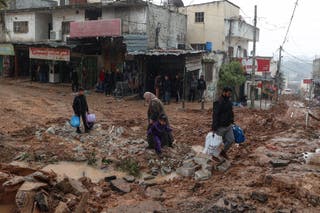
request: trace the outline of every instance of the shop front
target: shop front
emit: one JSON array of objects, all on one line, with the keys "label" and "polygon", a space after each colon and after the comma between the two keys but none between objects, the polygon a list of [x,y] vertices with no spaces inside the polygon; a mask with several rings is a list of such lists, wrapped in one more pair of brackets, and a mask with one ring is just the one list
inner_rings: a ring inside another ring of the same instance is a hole
[{"label": "shop front", "polygon": [[67,64],[70,60],[70,49],[66,48],[61,48],[39,47],[29,47],[29,55],[31,60],[30,64],[31,68],[31,76],[35,75],[40,82],[60,83],[61,82],[68,81],[66,75],[70,76],[69,70]]},{"label": "shop front", "polygon": [[14,63],[14,54],[15,56],[14,48],[12,44],[0,44],[0,76],[5,77],[10,77],[13,75]]}]

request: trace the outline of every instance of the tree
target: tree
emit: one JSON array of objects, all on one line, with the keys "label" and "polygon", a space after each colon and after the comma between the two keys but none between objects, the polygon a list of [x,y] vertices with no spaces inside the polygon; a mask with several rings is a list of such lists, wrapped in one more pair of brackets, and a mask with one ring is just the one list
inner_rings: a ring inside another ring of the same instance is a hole
[{"label": "tree", "polygon": [[238,98],[238,94],[236,92],[240,86],[244,84],[246,80],[246,75],[245,77],[244,72],[242,64],[236,61],[232,61],[231,63],[225,64],[221,67],[221,69],[219,73],[219,76],[218,87],[221,89],[226,86],[232,87],[235,92],[236,98]]},{"label": "tree", "polygon": [[0,9],[5,8],[6,8],[8,4],[8,0],[0,0]]}]

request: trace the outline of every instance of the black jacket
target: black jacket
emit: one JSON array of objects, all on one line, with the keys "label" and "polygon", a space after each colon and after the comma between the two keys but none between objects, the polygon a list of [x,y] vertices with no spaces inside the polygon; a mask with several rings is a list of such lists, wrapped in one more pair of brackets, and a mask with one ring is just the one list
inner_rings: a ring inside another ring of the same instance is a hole
[{"label": "black jacket", "polygon": [[198,82],[198,88],[196,89],[201,90],[206,90],[206,84],[205,80],[201,79],[199,79]]},{"label": "black jacket", "polygon": [[75,97],[73,103],[73,109],[75,114],[79,116],[82,114],[83,114],[89,111],[88,108],[87,102],[85,96],[83,95],[79,95]]},{"label": "black jacket", "polygon": [[166,92],[171,92],[171,84],[170,80],[164,80],[163,85],[163,90]]},{"label": "black jacket", "polygon": [[231,101],[227,97],[221,96],[217,102],[216,100],[213,104],[213,113],[212,130],[216,131],[218,128],[222,127],[226,127],[234,123],[234,119],[233,106]]}]

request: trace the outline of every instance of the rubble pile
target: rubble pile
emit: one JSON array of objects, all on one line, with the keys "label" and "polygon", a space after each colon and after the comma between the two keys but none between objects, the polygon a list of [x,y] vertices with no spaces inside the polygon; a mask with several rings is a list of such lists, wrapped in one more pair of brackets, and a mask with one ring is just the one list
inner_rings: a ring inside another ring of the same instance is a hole
[{"label": "rubble pile", "polygon": [[90,193],[80,181],[66,177],[61,180],[58,180],[56,174],[52,172],[46,172],[41,170],[37,170],[5,164],[0,164],[0,182],[1,186],[0,195],[0,204],[14,204],[17,211],[22,212],[82,212],[86,205]]}]

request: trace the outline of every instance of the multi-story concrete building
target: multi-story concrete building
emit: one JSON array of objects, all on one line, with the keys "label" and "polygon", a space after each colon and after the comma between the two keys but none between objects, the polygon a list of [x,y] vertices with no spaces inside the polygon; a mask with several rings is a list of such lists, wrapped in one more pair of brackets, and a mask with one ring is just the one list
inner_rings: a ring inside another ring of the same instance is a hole
[{"label": "multi-story concrete building", "polygon": [[[226,0],[197,4],[191,5],[179,8],[179,11],[187,15],[188,16],[187,33],[187,43],[190,44],[193,49],[200,50],[204,50],[208,53],[203,56],[202,74],[204,75],[208,85],[207,96],[213,98],[217,95],[217,85],[220,67],[224,63],[226,59],[230,60],[234,58],[246,58],[249,56],[248,51],[249,42],[253,40],[254,27],[243,20],[240,15],[240,7]],[[259,38],[259,31],[257,28],[257,41]]]},{"label": "multi-story concrete building", "polygon": [[[188,21],[187,42],[190,43],[193,48],[197,49],[228,53],[228,56],[233,57],[248,57],[248,45],[250,41],[253,41],[254,26],[251,25],[245,22],[240,15],[240,7],[227,0],[222,0],[220,1],[215,1],[207,3],[197,4],[187,6],[179,9],[180,11],[188,16]],[[259,31],[257,28],[257,42],[259,39]]]},{"label": "multi-story concrete building", "polygon": [[[143,0],[124,0],[120,1],[94,0],[45,1],[46,5],[40,4],[33,0],[26,1],[20,0],[15,0],[9,9],[2,11],[3,17],[2,24],[3,32],[1,40],[3,46],[0,45],[0,55],[6,55],[5,59],[11,67],[4,72],[10,76],[29,76],[35,63],[48,64],[49,73],[55,73],[60,76],[53,81],[64,82],[69,80],[69,76],[67,62],[70,61],[77,66],[80,75],[85,66],[89,75],[89,83],[92,87],[97,82],[98,71],[102,68],[111,71],[119,70],[124,72],[128,69],[141,71],[140,79],[145,82],[160,74],[168,74],[172,77],[183,72],[185,67],[189,64],[186,60],[193,55],[199,55],[199,53],[185,50],[186,44],[187,16],[178,12],[176,8],[158,6]],[[196,66],[187,66],[191,69],[201,69],[201,58],[197,57]],[[144,84],[144,89],[153,88],[153,84],[148,85]],[[13,50],[9,53],[4,50]]]}]

